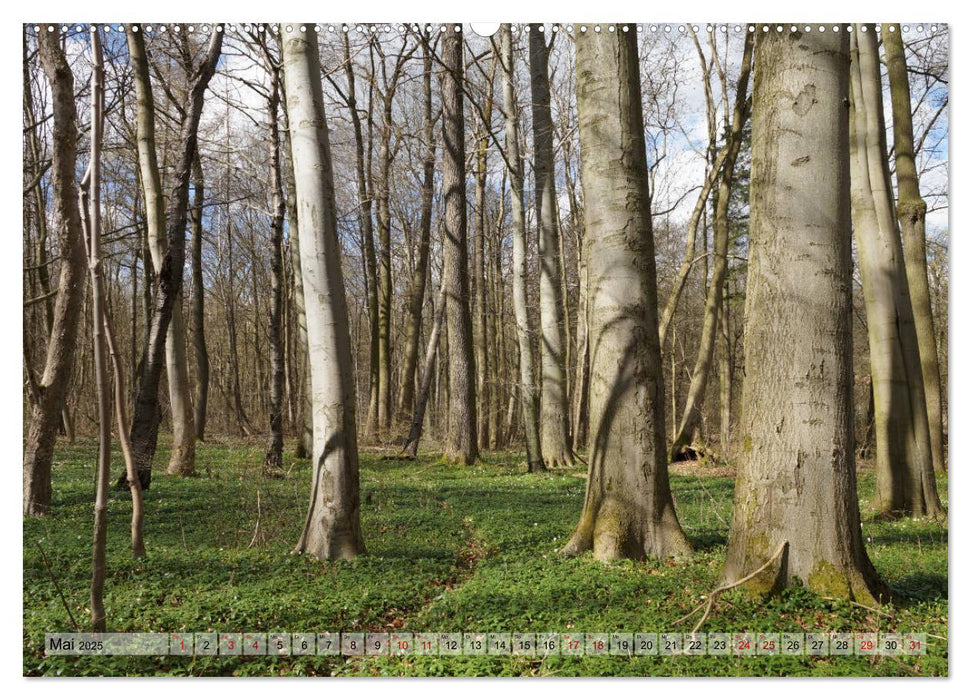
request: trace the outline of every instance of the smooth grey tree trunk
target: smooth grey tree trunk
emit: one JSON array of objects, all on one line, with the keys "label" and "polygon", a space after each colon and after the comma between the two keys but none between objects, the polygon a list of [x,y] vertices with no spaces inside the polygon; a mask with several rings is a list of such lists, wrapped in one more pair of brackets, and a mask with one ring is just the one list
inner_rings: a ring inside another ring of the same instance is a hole
[{"label": "smooth grey tree trunk", "polygon": [[579,522],[563,553],[574,554],[591,549],[597,559],[682,556],[692,549],[679,524],[670,490],[665,452],[663,376],[658,334],[656,274],[635,25],[615,25],[615,30],[577,34],[577,97],[588,271],[589,337],[591,371],[589,463],[586,494]]},{"label": "smooth grey tree trunk", "polygon": [[559,228],[557,219],[553,138],[548,61],[550,48],[538,24],[531,24],[529,34],[529,54],[534,157],[535,199],[540,271],[539,281],[541,393],[540,400],[540,416],[542,455],[545,466],[552,467],[573,464],[572,442],[570,438],[570,415],[567,391],[566,346],[564,335],[564,308],[562,282],[563,276]]},{"label": "smooth grey tree trunk", "polygon": [[514,82],[514,59],[511,28],[509,24],[502,24],[500,30],[505,120],[505,150],[510,183],[513,248],[512,272],[513,302],[516,325],[519,360],[521,412],[523,419],[528,471],[535,472],[545,468],[542,458],[538,411],[538,396],[532,346],[532,330],[529,315],[529,294],[527,260],[527,230],[525,221],[523,163],[519,146],[518,102]]},{"label": "smooth grey tree trunk", "polygon": [[320,559],[351,559],[365,552],[360,525],[359,476],[355,394],[348,319],[337,228],[332,159],[321,83],[320,60],[316,32],[311,24],[301,31],[297,22],[287,34],[282,24],[284,75],[298,213],[301,229],[300,254],[305,297],[314,422],[313,481],[306,520],[295,553],[308,553]]},{"label": "smooth grey tree trunk", "polygon": [[285,151],[286,199],[287,223],[293,273],[294,303],[297,331],[297,347],[300,360],[301,376],[300,406],[298,412],[298,436],[295,457],[302,459],[311,457],[313,448],[313,415],[308,341],[307,334],[304,287],[300,259],[300,239],[292,159],[291,154],[289,120],[285,99],[280,103],[284,120],[283,130]]},{"label": "smooth grey tree trunk", "polygon": [[[165,207],[155,145],[155,108],[143,33],[132,31],[126,31],[133,68],[137,107],[137,127],[138,157],[145,204],[146,223],[150,250],[154,266],[160,270],[167,248]],[[168,473],[187,476],[195,473],[195,418],[192,406],[186,352],[186,338],[180,292],[174,303],[166,337],[165,360],[169,391],[173,441]],[[140,469],[149,468],[156,446],[152,445],[149,452],[139,450]]]},{"label": "smooth grey tree trunk", "polygon": [[744,585],[753,592],[766,593],[799,581],[816,593],[873,604],[887,595],[863,548],[857,493],[853,443],[852,294],[847,112],[845,102],[848,86],[848,38],[845,32],[769,32],[756,38],[753,108],[750,250],[745,326],[746,372],[742,394],[741,449],[724,579],[733,583],[768,562],[781,546],[782,552],[765,571]]},{"label": "smooth grey tree trunk", "polygon": [[854,228],[863,283],[874,397],[877,487],[873,507],[885,517],[901,515],[936,515],[941,509],[934,475],[919,353],[901,243],[892,206],[885,141],[881,83],[874,26],[857,25],[851,40],[851,76],[854,129],[851,147]]},{"label": "smooth grey tree trunk", "polygon": [[[154,102],[143,33],[127,30],[129,51],[134,71],[137,103],[137,129],[139,160],[146,212],[149,246],[160,285],[155,293],[156,312],[153,317],[146,360],[132,418],[131,443],[143,488],[148,488],[157,439],[157,396],[163,350],[168,380],[172,415],[173,447],[167,473],[185,476],[194,474],[195,428],[190,393],[181,305],[182,277],[184,266],[188,191],[192,165],[196,152],[197,129],[205,90],[214,71],[221,44],[221,32],[214,32],[202,65],[191,79],[180,137],[175,189],[169,199],[167,211],[162,194],[155,144]],[[156,331],[163,333],[164,338],[155,339]],[[155,342],[163,343],[163,347],[155,348]]]},{"label": "smooth grey tree trunk", "polygon": [[946,470],[942,396],[935,326],[931,305],[928,281],[925,233],[926,202],[921,198],[918,173],[916,168],[909,79],[900,25],[884,25],[882,35],[889,78],[893,123],[895,168],[898,192],[896,213],[903,241],[904,262],[911,300],[919,350],[928,419],[932,458],[935,471]]}]

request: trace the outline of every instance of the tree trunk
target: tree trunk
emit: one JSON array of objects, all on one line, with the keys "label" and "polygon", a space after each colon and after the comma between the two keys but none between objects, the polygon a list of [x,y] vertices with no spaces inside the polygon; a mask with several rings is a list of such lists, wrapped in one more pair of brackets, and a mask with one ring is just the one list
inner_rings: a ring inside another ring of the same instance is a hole
[{"label": "tree trunk", "polygon": [[521,414],[523,419],[528,471],[532,472],[544,470],[539,429],[538,401],[532,344],[532,330],[529,315],[529,292],[527,262],[527,233],[524,206],[524,188],[523,165],[519,144],[518,101],[516,97],[514,70],[514,57],[510,24],[502,24],[501,29],[504,107],[505,115],[505,149],[509,172],[513,241],[513,268],[512,272],[513,300],[519,356]]},{"label": "tree trunk", "polygon": [[423,101],[425,154],[423,160],[423,175],[421,189],[421,213],[417,262],[409,292],[406,321],[406,346],[397,409],[399,419],[403,421],[409,412],[414,412],[415,381],[421,332],[424,301],[428,275],[431,229],[433,209],[435,160],[436,147],[434,139],[434,119],[432,111],[432,73],[433,59],[430,47],[426,41],[424,46],[423,65]]},{"label": "tree trunk", "polygon": [[677,460],[694,439],[699,425],[713,359],[728,264],[729,229],[728,212],[736,160],[742,142],[744,125],[747,118],[747,94],[754,34],[750,32],[746,34],[740,73],[736,86],[736,94],[730,131],[725,148],[726,152],[721,171],[715,213],[714,267],[706,301],[701,338],[681,423],[670,450],[670,460]]},{"label": "tree trunk", "polygon": [[306,520],[295,553],[309,553],[320,559],[350,559],[365,552],[360,526],[359,480],[355,396],[348,319],[340,257],[331,153],[323,99],[317,36],[313,26],[306,26],[306,31],[284,34],[285,97],[288,111],[298,213],[302,228],[300,261],[308,304],[306,310],[314,417],[313,483]]},{"label": "tree trunk", "polygon": [[729,332],[730,328],[729,317],[728,283],[726,279],[724,294],[719,317],[718,346],[719,371],[720,433],[720,451],[724,457],[729,454],[731,441],[731,424],[733,393],[733,371],[732,348]]},{"label": "tree trunk", "polygon": [[[359,222],[363,241],[365,272],[367,280],[367,304],[369,319],[369,405],[365,430],[367,436],[373,435],[378,419],[379,386],[378,347],[379,339],[377,263],[374,241],[371,194],[368,190],[371,170],[371,144],[373,101],[370,96],[373,92],[373,84],[370,88],[368,106],[368,142],[367,165],[365,165],[365,145],[361,121],[356,99],[356,82],[350,50],[348,34],[344,33],[344,48],[345,70],[348,85],[347,98],[355,139],[355,157],[359,205]],[[373,45],[370,49],[373,74]]]},{"label": "tree trunk", "polygon": [[307,333],[305,296],[300,258],[300,243],[297,207],[296,202],[289,120],[285,99],[281,103],[285,124],[283,129],[286,160],[286,180],[287,184],[286,203],[294,292],[294,302],[297,331],[297,343],[301,369],[301,398],[298,421],[298,437],[295,457],[302,459],[311,457],[313,449],[313,414],[308,340]]},{"label": "tree trunk", "polygon": [[275,473],[282,464],[283,447],[284,353],[282,332],[283,296],[283,233],[285,210],[282,183],[280,136],[278,119],[280,78],[279,71],[271,67],[272,86],[267,106],[270,126],[270,133],[271,245],[271,299],[269,319],[269,337],[271,370],[270,385],[270,405],[269,416],[270,442],[262,464],[264,472]]},{"label": "tree trunk", "polygon": [[196,376],[194,402],[194,425],[196,437],[200,441],[204,440],[207,416],[210,378],[210,365],[205,333],[205,290],[202,266],[204,179],[201,162],[198,152],[193,164],[193,195],[191,217],[192,300],[191,311],[193,323],[193,342],[196,364]]},{"label": "tree trunk", "polygon": [[431,382],[434,375],[436,353],[445,317],[445,301],[444,286],[438,293],[438,307],[431,333],[429,337],[421,378],[421,385],[415,407],[408,436],[403,448],[404,453],[411,457],[417,457],[418,448],[422,433],[423,422],[431,387]]},{"label": "tree trunk", "polygon": [[93,632],[106,632],[106,614],[103,597],[104,582],[106,575],[106,556],[108,496],[111,462],[111,401],[106,364],[104,332],[104,301],[102,293],[100,240],[101,222],[101,154],[104,124],[104,70],[99,32],[94,30],[91,34],[92,63],[91,76],[90,160],[82,188],[81,203],[90,206],[84,214],[85,227],[89,235],[88,249],[88,265],[92,298],[92,331],[99,443],[99,448],[95,482],[92,557],[92,575],[90,589],[90,607]]},{"label": "tree trunk", "polygon": [[446,30],[442,36],[442,60],[444,67],[441,77],[443,116],[443,145],[442,186],[444,195],[444,262],[443,275],[446,297],[446,317],[449,349],[448,428],[443,447],[445,460],[467,464],[475,463],[478,457],[476,386],[475,381],[476,373],[470,304],[466,199],[464,98],[463,40],[459,25],[443,25]]},{"label": "tree trunk", "polygon": [[539,233],[540,289],[539,300],[541,333],[540,342],[541,374],[541,434],[542,456],[546,467],[573,464],[572,443],[570,439],[570,420],[565,353],[562,272],[556,205],[555,176],[553,156],[553,138],[548,67],[549,47],[539,25],[532,24],[529,33],[529,53],[533,132],[536,221]]},{"label": "tree trunk", "polygon": [[475,167],[475,234],[472,246],[472,274],[474,303],[473,318],[473,329],[477,374],[477,385],[476,392],[479,403],[478,420],[478,437],[480,449],[487,449],[490,441],[490,430],[491,402],[489,376],[491,365],[489,354],[488,319],[489,308],[485,268],[486,260],[486,188],[488,160],[488,145],[491,128],[491,120],[493,104],[493,87],[495,64],[493,59],[491,73],[487,82],[483,114],[482,134],[476,140]]},{"label": "tree trunk", "polygon": [[157,396],[164,351],[172,413],[173,447],[167,473],[185,476],[194,474],[195,430],[189,388],[181,305],[189,181],[197,147],[197,132],[205,91],[215,69],[222,43],[222,32],[213,31],[203,63],[191,78],[181,130],[175,174],[175,185],[166,210],[162,196],[155,146],[154,104],[143,34],[126,31],[134,73],[138,108],[137,131],[140,169],[144,194],[149,241],[158,283],[154,295],[154,308],[148,350],[132,418],[131,443],[143,488],[149,488],[152,460],[156,447],[158,411]]},{"label": "tree trunk", "polygon": [[590,383],[590,456],[583,512],[564,553],[575,554],[591,548],[597,559],[685,556],[691,549],[677,519],[669,484],[665,455],[663,378],[658,333],[656,277],[635,25],[617,25],[615,32],[587,32],[577,35],[577,98],[583,186],[589,311]]},{"label": "tree trunk", "polygon": [[755,592],[766,593],[799,581],[819,594],[872,603],[887,595],[863,548],[853,452],[851,259],[847,119],[844,101],[848,86],[847,33],[759,33],[755,49],[755,84],[753,102],[750,256],[745,328],[746,362],[740,431],[742,445],[724,579],[736,582],[767,562],[781,545],[783,554],[745,586]]},{"label": "tree trunk", "polygon": [[898,189],[897,216],[903,241],[904,262],[911,300],[919,350],[928,419],[932,461],[935,471],[946,470],[942,397],[934,318],[932,313],[928,280],[925,235],[925,219],[927,206],[920,194],[919,181],[915,161],[914,142],[909,82],[900,25],[884,25],[882,36],[889,78],[893,120],[895,166]]},{"label": "tree trunk", "polygon": [[858,31],[853,31],[851,76],[854,137],[850,142],[854,226],[863,283],[874,395],[877,485],[874,506],[881,515],[936,515],[941,509],[934,477],[919,355],[900,237],[894,220],[884,136],[881,84],[874,26],[867,25],[869,31]]},{"label": "tree trunk", "polygon": [[23,512],[25,516],[41,516],[47,513],[51,504],[51,469],[55,439],[72,373],[84,292],[85,258],[81,218],[75,179],[78,135],[73,73],[60,46],[59,31],[47,32],[48,26],[42,24],[39,36],[39,53],[41,63],[51,89],[53,118],[50,178],[54,207],[54,219],[61,259],[58,286],[43,375],[37,385],[37,400],[32,409],[25,444],[23,476]]}]

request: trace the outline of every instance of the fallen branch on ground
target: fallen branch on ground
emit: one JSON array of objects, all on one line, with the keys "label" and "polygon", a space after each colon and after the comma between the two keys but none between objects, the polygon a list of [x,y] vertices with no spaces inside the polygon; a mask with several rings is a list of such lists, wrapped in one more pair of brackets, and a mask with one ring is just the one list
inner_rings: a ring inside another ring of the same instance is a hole
[{"label": "fallen branch on ground", "polygon": [[747,582],[769,567],[783,552],[788,544],[788,541],[783,541],[769,559],[754,571],[742,578],[732,583],[721,586],[710,592],[706,597],[706,603],[700,604],[686,615],[676,621],[675,624],[679,624],[692,616],[703,607],[705,608],[704,613],[690,633],[696,634],[710,614],[714,603],[715,597],[727,591],[737,587]]}]

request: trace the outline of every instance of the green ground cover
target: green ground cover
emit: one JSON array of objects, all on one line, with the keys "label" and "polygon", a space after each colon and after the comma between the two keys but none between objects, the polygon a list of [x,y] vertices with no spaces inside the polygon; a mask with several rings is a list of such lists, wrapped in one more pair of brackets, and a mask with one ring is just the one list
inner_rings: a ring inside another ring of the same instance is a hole
[{"label": "green ground cover", "polygon": [[[309,462],[288,459],[286,479],[260,479],[260,447],[212,444],[198,447],[198,478],[179,479],[157,472],[146,496],[146,559],[132,560],[126,535],[131,503],[124,492],[112,492],[105,598],[109,632],[316,632],[320,631],[503,632],[689,632],[698,618],[675,624],[720,583],[734,482],[723,468],[713,475],[703,467],[673,473],[672,484],[681,521],[696,550],[690,561],[598,563],[589,555],[569,560],[556,554],[579,517],[585,482],[578,469],[526,475],[519,453],[491,453],[473,468],[446,465],[433,453],[413,462],[362,454],[362,515],[368,555],[352,562],[325,563],[290,554],[304,517],[310,478]],[[880,611],[825,599],[797,587],[769,600],[755,600],[736,590],[723,595],[701,631],[892,631],[928,633],[927,657],[549,657],[545,659],[488,656],[368,657],[44,657],[44,633],[72,631],[71,620],[53,582],[58,584],[76,621],[87,631],[95,444],[59,449],[55,459],[53,509],[49,518],[24,520],[24,674],[29,675],[303,675],[770,676],[947,675],[947,526],[929,521],[875,522],[864,509],[864,534],[871,558],[897,598]],[[860,472],[860,499],[864,507],[873,491],[872,473]],[[161,449],[155,464],[167,464],[167,454]]]}]

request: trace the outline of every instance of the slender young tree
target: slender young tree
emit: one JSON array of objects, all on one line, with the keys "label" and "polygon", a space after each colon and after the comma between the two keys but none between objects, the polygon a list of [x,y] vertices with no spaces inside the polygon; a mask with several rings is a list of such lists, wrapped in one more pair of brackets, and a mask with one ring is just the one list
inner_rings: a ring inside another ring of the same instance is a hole
[{"label": "slender young tree", "polygon": [[306,520],[295,553],[309,553],[319,559],[351,559],[365,552],[360,523],[359,474],[355,398],[348,318],[337,228],[332,160],[323,96],[317,35],[312,24],[305,25],[282,25],[285,89],[299,221],[301,225],[300,258],[305,295],[309,301],[306,312],[314,422],[313,481]]},{"label": "slender young tree", "polygon": [[445,458],[455,463],[474,464],[478,456],[476,386],[476,364],[473,352],[473,339],[470,303],[466,198],[464,94],[462,87],[464,76],[461,25],[445,25],[442,42],[442,64],[441,85],[443,112],[443,148],[442,181],[444,204],[444,228],[443,232],[445,300],[449,355],[448,370],[449,385],[448,428],[443,447]]},{"label": "slender young tree", "polygon": [[533,136],[536,220],[538,229],[540,271],[539,282],[541,385],[540,410],[542,456],[546,467],[573,464],[566,363],[567,343],[564,336],[564,305],[562,283],[563,274],[559,226],[557,219],[552,119],[550,106],[549,61],[550,47],[540,24],[531,24],[529,34],[529,54]]},{"label": "slender young tree", "polygon": [[281,144],[278,115],[280,98],[280,72],[274,65],[275,59],[265,50],[265,58],[271,73],[271,86],[267,105],[270,135],[271,245],[271,298],[269,321],[270,365],[271,363],[269,424],[270,432],[270,441],[263,463],[264,472],[275,474],[282,464],[284,436],[283,429],[284,375],[283,320],[283,241],[285,210],[282,181]]},{"label": "slender young tree", "polygon": [[82,185],[81,193],[84,227],[88,236],[88,266],[92,299],[92,334],[98,422],[99,448],[95,484],[92,555],[92,575],[90,589],[90,604],[92,627],[95,632],[104,632],[106,628],[106,613],[103,596],[106,573],[106,559],[108,496],[111,462],[111,398],[106,363],[106,347],[104,335],[105,301],[103,297],[101,247],[101,162],[104,126],[104,66],[99,29],[91,31],[91,105],[90,160]]},{"label": "slender young tree", "polygon": [[946,470],[941,383],[935,328],[928,283],[925,226],[927,204],[921,197],[919,179],[916,165],[909,79],[900,24],[883,26],[882,37],[889,79],[893,124],[895,167],[897,186],[897,202],[896,213],[903,242],[904,262],[911,300],[919,350],[930,435],[932,460],[935,471]]},{"label": "slender young tree", "polygon": [[413,458],[417,457],[418,448],[422,433],[425,413],[430,394],[437,350],[445,318],[445,301],[444,287],[439,290],[438,297],[438,306],[436,310],[432,330],[428,340],[421,378],[421,384],[416,402],[408,436],[403,447],[404,454]]},{"label": "slender young tree", "polygon": [[[149,63],[143,32],[134,30],[130,24],[126,35],[133,70],[137,104],[137,128],[138,158],[145,208],[147,233],[154,268],[162,269],[168,243],[166,236],[166,213],[156,149],[155,103],[153,97]],[[173,436],[172,452],[167,472],[174,475],[189,476],[195,473],[195,418],[192,407],[185,342],[185,332],[181,301],[181,292],[177,292],[172,304],[165,342],[165,363],[168,382]],[[140,470],[149,467],[155,451],[155,440],[133,439]],[[184,230],[181,235],[184,244]]]},{"label": "slender young tree", "polygon": [[749,102],[747,96],[752,54],[753,33],[749,32],[746,36],[736,92],[731,124],[725,147],[725,154],[719,177],[719,185],[715,208],[714,232],[714,263],[708,295],[706,300],[701,339],[681,422],[670,450],[670,457],[672,461],[680,457],[682,453],[693,441],[699,426],[713,360],[719,320],[724,302],[724,290],[728,269],[729,223],[728,216],[735,165],[743,137],[743,131],[748,115]]},{"label": "slender young tree", "polygon": [[193,343],[196,365],[195,390],[193,399],[195,436],[199,441],[204,440],[207,419],[210,376],[210,363],[205,330],[205,289],[202,265],[203,231],[204,178],[200,156],[197,152],[193,165],[193,185],[192,208],[190,214],[192,281],[191,313],[193,329]]},{"label": "slender young tree", "polygon": [[576,35],[577,101],[587,250],[590,351],[590,442],[586,495],[578,526],[563,551],[570,555],[591,549],[597,559],[685,556],[691,548],[679,524],[670,490],[665,452],[663,376],[658,334],[656,275],[635,25],[616,25],[615,31],[583,32]]},{"label": "slender young tree", "polygon": [[51,505],[51,468],[56,434],[72,373],[84,292],[85,254],[76,180],[76,165],[78,134],[77,115],[74,98],[74,77],[60,44],[61,38],[57,26],[41,25],[39,36],[39,55],[52,95],[53,123],[50,177],[61,264],[43,375],[31,381],[35,396],[25,443],[23,475],[23,512],[26,517],[46,515]]},{"label": "slender young tree", "polygon": [[772,564],[744,585],[754,592],[766,592],[801,581],[814,592],[871,604],[887,595],[863,548],[854,463],[852,389],[852,293],[847,111],[844,101],[848,91],[848,40],[846,32],[769,32],[756,38],[753,101],[750,254],[745,324],[746,373],[743,385],[740,459],[724,577],[734,583],[768,562]]},{"label": "slender young tree", "polygon": [[428,275],[433,207],[436,152],[434,130],[436,118],[433,114],[432,89],[433,57],[430,42],[423,40],[422,100],[424,149],[422,162],[421,207],[419,230],[418,255],[410,287],[406,311],[406,346],[397,405],[398,419],[404,421],[409,410],[414,413],[415,382],[421,333],[424,302]]},{"label": "slender young tree", "polygon": [[523,163],[519,145],[519,111],[514,74],[514,57],[511,26],[507,23],[500,26],[501,53],[500,57],[504,79],[503,86],[505,121],[505,150],[509,173],[513,237],[512,284],[519,359],[520,384],[519,391],[527,456],[527,467],[530,472],[539,471],[545,468],[542,456],[539,428],[538,403],[532,345],[532,331],[529,314],[529,293],[527,263],[527,234],[525,217]]},{"label": "slender young tree", "polygon": [[884,130],[882,91],[874,25],[858,25],[851,38],[851,69],[853,136],[850,142],[853,218],[866,310],[872,384],[874,395],[874,428],[876,443],[876,490],[874,508],[884,516],[913,515],[936,515],[942,510],[935,482],[919,352],[901,241],[894,217]]}]

